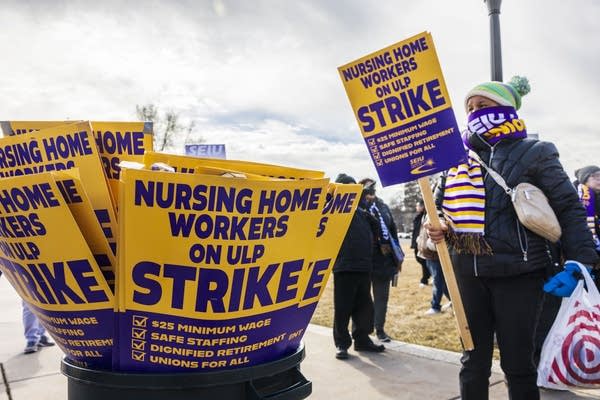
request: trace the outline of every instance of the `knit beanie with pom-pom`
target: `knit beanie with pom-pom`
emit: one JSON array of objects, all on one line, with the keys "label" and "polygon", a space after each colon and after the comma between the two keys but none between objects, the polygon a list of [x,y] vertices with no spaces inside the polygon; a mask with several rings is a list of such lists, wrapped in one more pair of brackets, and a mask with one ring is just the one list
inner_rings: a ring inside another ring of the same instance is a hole
[{"label": "knit beanie with pom-pom", "polygon": [[464,103],[466,111],[468,100],[472,97],[478,95],[488,98],[504,106],[511,106],[518,110],[521,105],[521,97],[527,94],[531,89],[527,78],[514,75],[508,83],[505,83],[494,81],[482,83],[476,86],[467,93]]}]

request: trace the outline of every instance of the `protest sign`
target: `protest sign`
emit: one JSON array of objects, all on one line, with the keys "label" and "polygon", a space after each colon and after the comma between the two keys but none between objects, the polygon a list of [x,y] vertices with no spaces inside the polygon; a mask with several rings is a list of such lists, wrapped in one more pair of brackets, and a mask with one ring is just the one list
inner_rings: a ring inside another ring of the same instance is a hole
[{"label": "protest sign", "polygon": [[77,167],[85,190],[90,200],[98,221],[102,227],[104,235],[107,239],[112,252],[116,255],[116,243],[117,223],[109,189],[92,134],[92,130],[89,122],[81,122],[40,130],[34,134],[18,135],[0,138],[0,177],[6,177],[40,173],[46,171],[58,171]]},{"label": "protest sign", "polygon": [[184,148],[185,148],[185,155],[189,156],[204,157],[213,158],[226,159],[226,153],[225,144],[186,144]]},{"label": "protest sign", "polygon": [[60,184],[62,189],[55,182],[51,173],[43,173],[0,179],[0,270],[35,314],[63,351],[72,360],[82,366],[98,368],[110,368],[111,364],[113,337],[113,295],[75,221],[63,196],[71,203],[77,202],[81,193],[76,192],[64,179]]},{"label": "protest sign", "polygon": [[[119,256],[119,328],[119,369],[129,371],[177,371],[193,369],[219,370],[251,366],[278,359],[296,350],[324,285],[324,271],[330,268],[339,248],[321,248],[316,260],[317,235],[326,199],[327,179],[285,180],[260,180],[227,178],[216,176],[124,169],[121,176],[120,218],[121,224],[120,244],[124,247]],[[344,236],[347,226],[330,224],[331,236]],[[345,210],[350,212],[355,205],[346,198]]]},{"label": "protest sign", "polygon": [[339,72],[356,118],[383,186],[411,181],[443,171],[466,160],[466,156],[432,38],[429,33],[425,32],[363,57],[338,68]]},{"label": "protest sign", "polygon": [[51,172],[79,228],[107,282],[112,289],[115,283],[116,257],[113,253],[105,236],[102,228],[97,219],[89,199],[81,182],[78,168],[73,168],[68,170]]},{"label": "protest sign", "polygon": [[[118,197],[119,163],[122,161],[143,162],[144,151],[153,151],[153,122],[120,122],[92,121],[91,124],[94,138],[110,187],[115,209]],[[44,129],[82,121],[1,121],[0,126],[5,136],[19,135],[33,132]]]},{"label": "protest sign", "polygon": [[[362,134],[383,186],[411,181],[418,179],[431,225],[438,230],[441,226],[429,183],[426,177],[466,162],[467,158],[431,35],[427,31],[370,54],[338,68],[340,75]],[[442,242],[436,245],[452,302],[459,331],[466,351],[472,349],[473,344],[446,244]]]},{"label": "protest sign", "polygon": [[327,262],[321,261],[314,264],[315,271],[312,273],[320,276],[323,283],[319,287],[308,288],[304,291],[314,290],[318,290],[318,295],[317,293],[304,299],[301,304],[305,306],[312,304],[316,305],[322,294],[332,271],[335,260],[357,207],[362,193],[363,185],[357,185],[330,183],[328,190],[327,199],[321,215],[315,237],[316,242],[316,246],[313,257],[314,260],[328,260]]},{"label": "protest sign", "polygon": [[226,160],[185,156],[154,152],[147,152],[144,157],[144,163],[146,168],[151,168],[154,163],[164,163],[174,168],[176,172],[189,173],[193,173],[196,167],[209,167],[220,168],[244,173],[248,173],[270,177],[284,179],[318,179],[323,178],[324,174],[322,171],[309,170],[255,162],[235,160]]}]

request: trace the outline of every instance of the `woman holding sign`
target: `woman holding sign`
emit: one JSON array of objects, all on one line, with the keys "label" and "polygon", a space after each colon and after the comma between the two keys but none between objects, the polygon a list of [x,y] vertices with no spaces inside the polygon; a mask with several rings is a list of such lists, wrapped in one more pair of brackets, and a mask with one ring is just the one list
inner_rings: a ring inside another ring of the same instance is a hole
[{"label": "woman holding sign", "polygon": [[551,143],[528,139],[525,124],[516,114],[521,104],[521,96],[530,91],[527,79],[514,77],[509,84],[489,82],[478,85],[466,95],[465,105],[468,116],[468,127],[463,136],[465,145],[471,152],[467,163],[450,169],[435,194],[448,223],[438,230],[427,224],[428,234],[435,243],[448,239],[455,273],[474,343],[474,350],[464,352],[460,374],[460,389],[463,400],[487,400],[495,332],[511,400],[539,400],[536,368],[533,360],[535,331],[543,297],[543,285],[551,266],[550,247],[555,245],[525,228],[518,220],[510,197],[486,171],[477,158],[501,175],[511,188],[522,182],[529,182],[540,188],[548,198],[562,228],[561,247],[566,258],[593,266],[599,261],[590,232],[587,228],[585,211],[578,201],[578,196],[561,165],[556,147]]}]

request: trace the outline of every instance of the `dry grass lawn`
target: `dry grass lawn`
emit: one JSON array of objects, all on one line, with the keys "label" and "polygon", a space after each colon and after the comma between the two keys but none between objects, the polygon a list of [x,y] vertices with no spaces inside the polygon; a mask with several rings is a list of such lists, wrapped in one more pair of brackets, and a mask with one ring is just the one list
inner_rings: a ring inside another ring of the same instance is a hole
[{"label": "dry grass lawn", "polygon": [[[431,285],[419,289],[419,282],[421,275],[421,268],[414,258],[413,251],[403,244],[406,256],[398,282],[398,287],[391,287],[385,330],[395,340],[458,352],[462,351],[454,317],[451,309],[439,314],[431,316],[423,315],[430,307],[432,291]],[[315,324],[332,327],[333,315],[333,274],[320,301],[311,322]],[[447,299],[443,298],[442,304],[446,303]]]}]

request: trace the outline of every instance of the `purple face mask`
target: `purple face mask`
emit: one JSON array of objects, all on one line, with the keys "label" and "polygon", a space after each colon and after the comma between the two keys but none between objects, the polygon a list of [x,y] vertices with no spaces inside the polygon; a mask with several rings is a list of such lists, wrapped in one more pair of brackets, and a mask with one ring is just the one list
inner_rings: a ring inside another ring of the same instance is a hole
[{"label": "purple face mask", "polygon": [[484,140],[491,145],[493,145],[501,140],[506,138],[515,139],[523,138],[527,137],[526,128],[524,121],[518,117],[515,109],[510,106],[497,106],[480,109],[470,114],[468,118],[467,130],[463,132],[463,141],[467,147],[470,147],[468,139],[471,135],[475,134],[480,136]]}]

